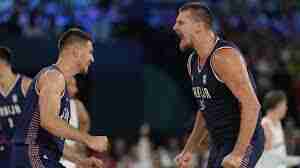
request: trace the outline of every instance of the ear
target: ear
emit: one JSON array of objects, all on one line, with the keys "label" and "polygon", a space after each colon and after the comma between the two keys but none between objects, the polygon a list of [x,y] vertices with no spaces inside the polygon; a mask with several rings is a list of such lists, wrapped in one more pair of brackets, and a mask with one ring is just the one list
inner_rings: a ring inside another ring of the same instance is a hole
[{"label": "ear", "polygon": [[197,33],[201,32],[201,30],[202,32],[205,27],[205,24],[202,22],[198,22],[194,24],[196,25],[196,29],[196,31],[195,29],[196,33]]}]

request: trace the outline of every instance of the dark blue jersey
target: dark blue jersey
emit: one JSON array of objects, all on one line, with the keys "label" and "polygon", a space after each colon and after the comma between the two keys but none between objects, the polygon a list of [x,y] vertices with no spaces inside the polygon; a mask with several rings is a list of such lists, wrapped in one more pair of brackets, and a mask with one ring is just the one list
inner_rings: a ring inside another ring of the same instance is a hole
[{"label": "dark blue jersey", "polygon": [[14,133],[16,124],[24,108],[23,106],[25,99],[25,97],[22,90],[22,77],[21,75],[17,75],[15,82],[10,88],[7,94],[0,92],[0,144],[8,144],[10,141]]},{"label": "dark blue jersey", "polygon": [[[41,75],[51,70],[55,70],[61,73],[61,71],[54,65],[52,65],[43,69],[33,80],[29,88],[27,93],[27,97],[25,103],[25,109],[23,114],[22,112],[22,119],[18,124],[18,128],[13,138],[13,142],[17,144],[25,144],[37,146],[44,152],[49,156],[53,158],[59,159],[62,155],[64,144],[64,139],[53,135],[46,130],[40,126],[40,117],[39,98],[37,85],[38,79],[39,81]],[[68,122],[70,117],[70,99],[67,90],[65,86],[64,92],[61,99],[60,106],[59,117]],[[53,81],[54,86],[56,81]]]},{"label": "dark blue jersey", "polygon": [[[238,100],[233,94],[230,89],[226,86],[224,82],[218,78],[212,67],[212,59],[216,51],[222,48],[233,48],[239,50],[233,43],[228,42],[221,39],[218,39],[213,50],[207,59],[206,63],[202,67],[198,63],[198,55],[194,51],[190,56],[188,60],[188,69],[191,75],[192,83],[192,89],[195,97],[197,101],[199,107],[199,111],[203,113],[204,118],[206,122],[206,126],[209,131],[211,137],[213,142],[217,143],[221,143],[227,141],[235,142],[238,137],[239,133],[240,125],[240,105]],[[260,124],[261,117],[259,117],[257,126],[254,137],[255,135],[256,137],[257,131],[261,129]],[[251,74],[248,72],[250,75],[250,77],[253,88],[256,88]]]}]

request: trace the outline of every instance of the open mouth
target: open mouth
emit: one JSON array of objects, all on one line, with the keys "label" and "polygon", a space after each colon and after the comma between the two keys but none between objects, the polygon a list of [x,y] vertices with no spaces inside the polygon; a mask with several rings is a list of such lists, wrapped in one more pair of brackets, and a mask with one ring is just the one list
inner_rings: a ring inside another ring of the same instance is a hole
[{"label": "open mouth", "polygon": [[183,33],[182,33],[178,31],[179,32],[176,32],[178,36],[180,39],[181,40],[182,40],[184,36]]}]

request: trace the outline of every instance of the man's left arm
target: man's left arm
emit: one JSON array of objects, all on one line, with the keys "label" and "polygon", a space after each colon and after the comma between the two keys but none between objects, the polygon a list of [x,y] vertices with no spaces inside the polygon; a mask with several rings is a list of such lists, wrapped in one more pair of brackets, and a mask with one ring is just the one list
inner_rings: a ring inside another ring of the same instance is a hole
[{"label": "man's left arm", "polygon": [[260,110],[261,106],[259,102],[253,87],[251,83],[249,75],[247,69],[246,63],[242,56],[240,52],[235,49],[231,48],[224,48],[217,51],[213,58],[213,67],[215,71],[218,76],[225,84],[231,91],[238,100],[240,104],[240,110],[241,116],[240,129],[237,141],[232,152],[235,156],[239,156],[243,157],[245,153],[253,135],[255,131]]},{"label": "man's left arm", "polygon": [[87,110],[83,104],[80,100],[75,100],[76,105],[77,109],[78,116],[79,120],[79,130],[82,132],[89,132],[90,128],[90,119],[89,114]]},{"label": "man's left arm", "polygon": [[[89,132],[90,128],[90,119],[89,114],[82,102],[78,99],[76,99],[75,102],[77,108],[77,112],[79,121],[79,131],[86,133]],[[83,155],[87,155],[87,150],[86,146],[80,143],[77,143],[75,147],[78,152],[79,153]]]}]

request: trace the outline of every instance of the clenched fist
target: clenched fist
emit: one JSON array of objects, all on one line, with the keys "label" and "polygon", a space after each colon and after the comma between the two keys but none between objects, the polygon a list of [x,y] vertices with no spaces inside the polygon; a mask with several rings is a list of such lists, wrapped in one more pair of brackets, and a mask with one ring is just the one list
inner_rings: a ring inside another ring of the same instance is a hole
[{"label": "clenched fist", "polygon": [[86,143],[89,148],[97,152],[101,152],[109,150],[108,149],[109,144],[108,139],[106,136],[89,136],[89,138],[88,138]]}]

